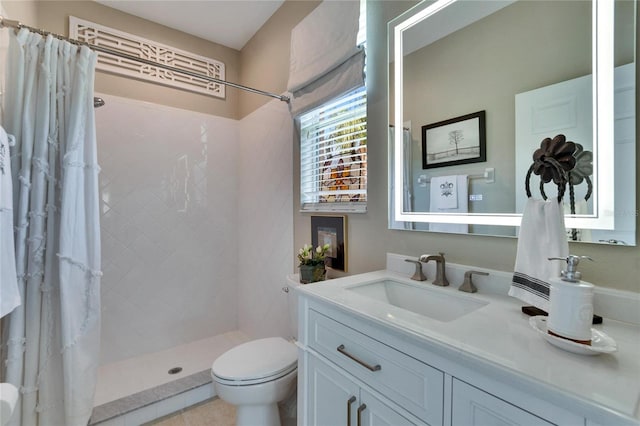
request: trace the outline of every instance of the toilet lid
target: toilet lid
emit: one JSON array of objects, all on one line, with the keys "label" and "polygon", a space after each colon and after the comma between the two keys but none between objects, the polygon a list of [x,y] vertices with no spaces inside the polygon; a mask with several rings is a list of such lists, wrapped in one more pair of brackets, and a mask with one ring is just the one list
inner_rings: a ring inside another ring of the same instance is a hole
[{"label": "toilet lid", "polygon": [[297,350],[296,346],[280,337],[272,337],[250,341],[230,349],[215,360],[212,366],[212,373],[219,378],[234,381],[251,381],[277,375],[292,368],[297,362]]}]

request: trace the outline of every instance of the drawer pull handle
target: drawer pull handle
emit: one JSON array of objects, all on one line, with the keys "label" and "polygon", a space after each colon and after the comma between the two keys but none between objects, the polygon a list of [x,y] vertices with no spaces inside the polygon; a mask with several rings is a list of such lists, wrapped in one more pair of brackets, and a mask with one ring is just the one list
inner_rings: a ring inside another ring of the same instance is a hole
[{"label": "drawer pull handle", "polygon": [[358,407],[357,412],[357,426],[361,426],[361,413],[367,408],[366,404],[362,404]]},{"label": "drawer pull handle", "polygon": [[337,347],[337,351],[363,366],[371,371],[377,371],[381,370],[381,365],[377,364],[373,366],[359,359],[346,351],[345,348],[344,344],[341,344],[341,345]]},{"label": "drawer pull handle", "polygon": [[347,426],[351,426],[351,405],[356,401],[356,397],[354,396],[350,396],[352,397],[348,399],[347,404]]}]

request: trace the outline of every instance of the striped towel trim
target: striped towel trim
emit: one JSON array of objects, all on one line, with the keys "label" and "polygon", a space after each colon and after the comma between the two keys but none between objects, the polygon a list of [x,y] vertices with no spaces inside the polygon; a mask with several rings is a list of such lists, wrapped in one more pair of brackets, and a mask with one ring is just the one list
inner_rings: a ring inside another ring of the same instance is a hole
[{"label": "striped towel trim", "polygon": [[543,281],[532,277],[528,275],[523,273],[515,272],[512,279],[512,285],[514,286],[530,292],[546,300],[549,300],[549,284]]}]

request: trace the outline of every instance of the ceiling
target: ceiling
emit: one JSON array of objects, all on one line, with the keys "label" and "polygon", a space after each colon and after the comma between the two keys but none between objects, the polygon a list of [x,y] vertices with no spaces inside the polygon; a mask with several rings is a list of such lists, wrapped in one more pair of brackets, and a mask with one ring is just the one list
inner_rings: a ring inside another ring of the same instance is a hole
[{"label": "ceiling", "polygon": [[241,49],[282,4],[285,0],[126,0],[94,0],[104,5],[169,27],[237,50]]}]

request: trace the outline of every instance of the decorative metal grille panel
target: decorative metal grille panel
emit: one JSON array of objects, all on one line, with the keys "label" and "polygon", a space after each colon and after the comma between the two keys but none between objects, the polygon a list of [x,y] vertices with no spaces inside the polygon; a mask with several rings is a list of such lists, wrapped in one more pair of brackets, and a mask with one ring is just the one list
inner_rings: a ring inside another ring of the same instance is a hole
[{"label": "decorative metal grille panel", "polygon": [[[70,36],[80,41],[107,48],[130,55],[196,73],[223,80],[225,79],[225,64],[219,61],[201,56],[94,23],[70,16]],[[97,69],[109,72],[208,95],[220,98],[225,98],[225,85],[213,82],[127,59],[98,51]]]}]

